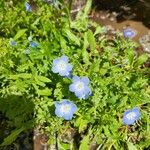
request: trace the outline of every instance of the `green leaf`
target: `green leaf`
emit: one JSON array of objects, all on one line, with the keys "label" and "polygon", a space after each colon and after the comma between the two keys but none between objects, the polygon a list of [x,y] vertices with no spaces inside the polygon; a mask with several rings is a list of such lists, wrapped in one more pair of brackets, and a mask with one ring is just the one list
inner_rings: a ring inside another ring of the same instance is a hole
[{"label": "green leaf", "polygon": [[32,76],[32,74],[25,73],[21,73],[21,74],[14,75],[10,75],[9,78],[10,79],[14,79],[15,80],[19,78],[28,79],[30,79]]},{"label": "green leaf", "polygon": [[87,0],[87,2],[84,9],[84,16],[88,16],[88,15],[90,12],[92,4],[92,0]]},{"label": "green leaf", "polygon": [[80,122],[79,131],[80,134],[83,130],[84,131],[88,124],[88,121],[86,120],[81,119],[83,120]]},{"label": "green leaf", "polygon": [[36,75],[35,80],[35,84],[39,85],[43,87],[47,86],[46,85],[46,84],[38,79]]},{"label": "green leaf", "polygon": [[138,66],[144,64],[148,59],[149,58],[147,54],[143,54],[139,56],[135,64],[135,66]]},{"label": "green leaf", "polygon": [[134,58],[134,51],[129,49],[130,50],[126,50],[127,57],[129,61],[129,64],[132,65]]},{"label": "green leaf", "polygon": [[[109,127],[108,126],[104,126],[104,128],[103,126],[104,132],[107,137],[111,137],[111,132],[110,134]],[[107,116],[109,115],[105,115],[105,118],[109,117]]]},{"label": "green leaf", "polygon": [[68,38],[72,41],[76,43],[78,45],[80,45],[80,41],[78,37],[73,34],[70,30],[65,30],[66,33]]},{"label": "green leaf", "polygon": [[95,35],[96,35],[102,32],[102,27],[98,26],[95,31],[94,34]]},{"label": "green leaf", "polygon": [[84,42],[82,54],[83,59],[84,63],[89,64],[90,63],[89,58],[89,52],[88,54],[87,49],[89,45],[87,38],[87,31],[84,35]]},{"label": "green leaf", "polygon": [[48,78],[44,76],[36,76],[37,79],[43,82],[48,83],[52,81]]},{"label": "green leaf", "polygon": [[101,75],[105,75],[107,73],[107,69],[102,68],[101,67],[99,71]]},{"label": "green leaf", "polygon": [[70,143],[64,143],[60,141],[58,141],[58,148],[62,150],[70,150]]},{"label": "green leaf", "polygon": [[20,37],[24,35],[27,30],[28,29],[22,29],[18,31],[14,38],[16,40],[20,38]]},{"label": "green leaf", "polygon": [[88,134],[87,136],[85,136],[81,142],[79,149],[80,150],[89,150],[89,139],[90,141],[89,136]]},{"label": "green leaf", "polygon": [[50,96],[52,94],[52,90],[47,88],[42,90],[38,89],[37,91],[38,95],[45,96]]},{"label": "green leaf", "polygon": [[87,33],[88,40],[91,50],[92,54],[97,54],[98,52],[96,49],[96,43],[95,38],[92,31],[90,29]]},{"label": "green leaf", "polygon": [[100,70],[100,61],[97,61],[96,58],[90,67],[90,73],[97,72],[101,71]]},{"label": "green leaf", "polygon": [[128,149],[131,150],[138,150],[134,144],[130,142],[127,142]]},{"label": "green leaf", "polygon": [[22,128],[14,130],[12,132],[9,136],[5,138],[3,143],[0,145],[3,146],[8,145],[12,143],[12,142],[16,140],[17,136],[25,129],[23,126]]},{"label": "green leaf", "polygon": [[65,38],[61,36],[60,37],[60,42],[61,48],[64,50],[62,51],[67,51],[67,47]]}]

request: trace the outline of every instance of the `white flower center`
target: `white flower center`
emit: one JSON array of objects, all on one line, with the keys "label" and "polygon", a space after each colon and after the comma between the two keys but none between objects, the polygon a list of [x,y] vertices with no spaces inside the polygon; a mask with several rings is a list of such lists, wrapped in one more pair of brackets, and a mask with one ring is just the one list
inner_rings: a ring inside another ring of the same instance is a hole
[{"label": "white flower center", "polygon": [[76,85],[76,89],[78,90],[82,90],[84,88],[84,84],[82,82],[78,82]]},{"label": "white flower center", "polygon": [[58,68],[61,70],[65,70],[67,66],[65,62],[64,61],[60,61],[58,64]]},{"label": "white flower center", "polygon": [[61,106],[60,109],[61,112],[66,114],[70,112],[71,110],[71,105],[67,104],[65,104]]},{"label": "white flower center", "polygon": [[135,112],[131,112],[127,114],[126,117],[128,120],[131,120],[135,118],[136,116]]}]

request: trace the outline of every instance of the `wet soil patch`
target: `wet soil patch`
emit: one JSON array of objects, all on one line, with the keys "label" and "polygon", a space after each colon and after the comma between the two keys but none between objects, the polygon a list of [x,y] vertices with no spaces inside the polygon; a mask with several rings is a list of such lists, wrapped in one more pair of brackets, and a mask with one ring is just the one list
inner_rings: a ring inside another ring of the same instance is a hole
[{"label": "wet soil patch", "polygon": [[98,11],[108,12],[111,14],[113,14],[114,11],[116,14],[116,16],[115,16],[118,23],[122,22],[126,20],[130,20],[138,22],[140,22],[145,26],[149,28],[150,28],[150,1],[148,0],[104,0],[98,1],[100,0],[94,0],[93,4],[93,8]]}]

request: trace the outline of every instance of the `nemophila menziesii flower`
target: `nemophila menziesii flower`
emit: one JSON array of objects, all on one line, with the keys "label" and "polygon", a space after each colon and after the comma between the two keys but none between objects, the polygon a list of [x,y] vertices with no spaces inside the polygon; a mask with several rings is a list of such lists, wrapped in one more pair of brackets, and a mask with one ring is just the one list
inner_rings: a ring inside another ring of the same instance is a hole
[{"label": "nemophila menziesii flower", "polygon": [[29,49],[25,49],[24,52],[24,54],[28,54],[26,55],[30,54],[30,50]]},{"label": "nemophila menziesii flower", "polygon": [[28,41],[32,42],[30,41],[32,41],[32,37],[30,35],[28,38]]},{"label": "nemophila menziesii flower", "polygon": [[69,90],[72,92],[74,92],[76,96],[80,99],[87,99],[91,94],[91,90],[88,85],[89,85],[90,80],[89,79],[88,77],[83,77],[81,78],[77,76],[75,76],[72,78],[72,82],[74,82],[69,86]]},{"label": "nemophila menziesii flower", "polygon": [[31,5],[29,3],[25,3],[25,8],[27,12],[31,12],[32,10]]},{"label": "nemophila menziesii flower", "polygon": [[55,102],[55,114],[59,117],[64,118],[66,120],[71,120],[72,119],[74,114],[77,110],[77,106],[72,102],[66,99],[63,100],[59,102]]},{"label": "nemophila menziesii flower", "polygon": [[66,56],[62,56],[53,60],[52,69],[52,70],[54,73],[58,73],[60,76],[69,77],[70,77],[72,70],[72,66],[69,62],[68,64],[68,57]]},{"label": "nemophila menziesii flower", "polygon": [[123,30],[124,37],[128,38],[132,38],[136,36],[137,32],[133,29],[131,28],[127,28]]},{"label": "nemophila menziesii flower", "polygon": [[10,43],[11,46],[16,46],[17,44],[15,40],[11,39],[9,43]]},{"label": "nemophila menziesii flower", "polygon": [[125,111],[123,115],[123,123],[127,125],[132,125],[139,119],[141,115],[140,111],[138,107],[134,107],[133,109]]},{"label": "nemophila menziesii flower", "polygon": [[38,47],[38,43],[34,42],[35,41],[30,41],[30,47],[34,48]]}]

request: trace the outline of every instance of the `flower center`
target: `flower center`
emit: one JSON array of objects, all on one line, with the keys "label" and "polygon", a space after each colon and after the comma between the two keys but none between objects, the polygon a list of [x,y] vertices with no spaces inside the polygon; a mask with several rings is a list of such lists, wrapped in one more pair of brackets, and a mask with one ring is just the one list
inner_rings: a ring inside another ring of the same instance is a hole
[{"label": "flower center", "polygon": [[82,82],[78,82],[76,85],[77,90],[82,90],[84,88],[84,84]]},{"label": "flower center", "polygon": [[135,118],[136,116],[137,115],[133,112],[131,112],[127,114],[126,117],[127,119],[131,120]]},{"label": "flower center", "polygon": [[66,114],[70,112],[71,110],[71,106],[68,104],[64,104],[66,105],[62,105],[60,108],[60,110],[61,112]]},{"label": "flower center", "polygon": [[59,69],[61,70],[65,70],[66,68],[66,63],[64,61],[60,61],[58,64]]}]

